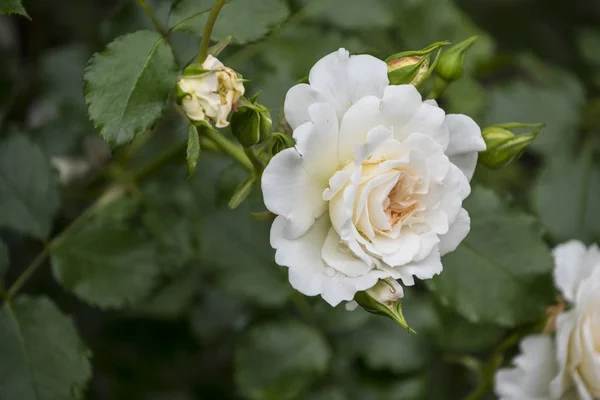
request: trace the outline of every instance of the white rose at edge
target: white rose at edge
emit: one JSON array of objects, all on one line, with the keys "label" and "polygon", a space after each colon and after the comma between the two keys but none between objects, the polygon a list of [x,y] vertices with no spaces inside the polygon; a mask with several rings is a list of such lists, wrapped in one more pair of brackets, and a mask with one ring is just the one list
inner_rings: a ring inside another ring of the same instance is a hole
[{"label": "white rose at edge", "polygon": [[455,249],[468,233],[471,222],[461,203],[470,193],[470,181],[477,161],[477,152],[485,149],[480,129],[472,119],[463,115],[447,115],[434,102],[424,101],[413,85],[389,85],[386,63],[369,55],[350,56],[346,50],[340,49],[317,62],[310,71],[309,84],[300,84],[291,88],[286,95],[284,110],[287,121],[294,130],[295,147],[284,150],[273,157],[263,174],[262,185],[265,204],[270,211],[278,215],[271,229],[271,244],[276,250],[276,263],[289,267],[289,281],[294,288],[307,295],[320,295],[332,305],[352,300],[356,292],[372,288],[380,278],[401,279],[405,285],[414,285],[414,277],[427,280],[442,271],[440,256]]},{"label": "white rose at edge", "polygon": [[550,382],[556,375],[558,371],[554,341],[550,335],[529,335],[520,342],[520,354],[513,359],[514,368],[506,368],[496,371],[494,390],[500,400],[553,400],[550,391]]},{"label": "white rose at edge", "polygon": [[554,252],[555,264],[554,276],[556,285],[561,291],[565,299],[573,305],[569,311],[560,314],[557,320],[556,341],[557,358],[560,370],[557,377],[551,383],[552,395],[557,399],[563,399],[571,393],[577,393],[576,399],[600,399],[600,252],[597,246],[593,245],[587,249],[583,243],[576,241],[570,241],[555,248]]}]

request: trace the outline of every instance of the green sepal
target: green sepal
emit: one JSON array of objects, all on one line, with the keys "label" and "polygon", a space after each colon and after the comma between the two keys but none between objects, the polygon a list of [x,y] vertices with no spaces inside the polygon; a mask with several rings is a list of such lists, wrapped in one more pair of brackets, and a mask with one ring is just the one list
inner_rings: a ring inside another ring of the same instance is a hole
[{"label": "green sepal", "polygon": [[391,61],[401,58],[407,57],[418,56],[420,57],[429,55],[441,47],[446,46],[450,44],[450,42],[446,41],[436,42],[422,49],[418,50],[413,50],[396,53],[392,55],[385,59],[385,62],[388,63]]},{"label": "green sepal", "polygon": [[188,167],[189,176],[191,177],[193,174],[200,157],[200,144],[198,131],[196,126],[190,123],[188,131],[188,140],[187,147],[186,156]]},{"label": "green sepal", "polygon": [[401,301],[398,301],[390,305],[386,305],[378,302],[365,291],[355,293],[354,300],[366,311],[374,314],[386,316],[388,317],[407,330],[412,333],[416,333],[408,324],[403,314],[402,310]]},{"label": "green sepal", "polygon": [[183,76],[187,78],[194,77],[199,77],[211,71],[209,70],[204,69],[201,63],[194,63],[190,64],[185,68],[183,72]]},{"label": "green sepal", "polygon": [[233,38],[231,35],[230,35],[225,38],[209,48],[208,53],[215,57],[216,57],[225,49],[227,45],[229,45]]}]

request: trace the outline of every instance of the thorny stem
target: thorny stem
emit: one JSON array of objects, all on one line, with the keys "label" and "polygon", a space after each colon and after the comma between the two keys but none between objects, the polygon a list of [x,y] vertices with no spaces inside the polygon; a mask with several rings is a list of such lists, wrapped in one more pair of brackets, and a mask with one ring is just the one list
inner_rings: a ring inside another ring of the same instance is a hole
[{"label": "thorny stem", "polygon": [[145,12],[151,20],[157,30],[162,36],[166,38],[168,34],[161,24],[152,10],[148,5],[145,0],[137,0],[138,4],[143,8]]},{"label": "thorny stem", "polygon": [[216,22],[219,13],[221,9],[225,4],[227,0],[217,0],[210,12],[208,19],[204,28],[203,34],[198,57],[198,62],[201,63],[205,60],[208,54],[208,50],[211,36],[214,25]]}]

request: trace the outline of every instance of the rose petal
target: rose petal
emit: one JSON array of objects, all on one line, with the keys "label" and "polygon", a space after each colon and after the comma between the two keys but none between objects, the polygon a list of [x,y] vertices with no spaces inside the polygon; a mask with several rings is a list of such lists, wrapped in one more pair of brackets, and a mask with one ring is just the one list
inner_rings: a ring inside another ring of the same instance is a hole
[{"label": "rose petal", "polygon": [[330,305],[335,306],[343,301],[351,301],[357,291],[367,289],[375,285],[378,279],[388,277],[384,271],[372,270],[366,274],[355,278],[348,277],[325,264],[321,256],[321,250],[328,234],[331,225],[327,216],[320,217],[304,235],[294,240],[289,240],[284,233],[286,221],[280,216],[275,219],[271,229],[271,246],[276,249],[275,259],[277,264],[288,267],[290,284],[297,290],[306,295],[310,296],[321,295]]},{"label": "rose petal", "polygon": [[368,273],[373,268],[363,261],[353,255],[342,241],[336,231],[332,228],[330,228],[326,239],[321,250],[321,255],[326,264],[340,272],[350,277],[359,277]]},{"label": "rose petal", "polygon": [[312,68],[309,74],[310,85],[321,93],[336,110],[337,115],[340,120],[350,106],[365,96],[371,95],[380,98],[389,82],[387,75],[387,67],[386,63],[374,57],[367,55],[360,55],[350,56],[348,51],[344,49],[339,50],[326,56],[318,61]]},{"label": "rose petal", "polygon": [[446,153],[453,163],[458,166],[465,175],[470,180],[473,174],[475,168],[477,157],[477,152],[485,151],[486,147],[479,127],[470,117],[460,114],[448,114],[445,119],[445,123],[448,128],[450,136],[450,141]]},{"label": "rose petal", "polygon": [[267,209],[274,213],[285,217],[285,235],[290,239],[299,237],[307,231],[313,223],[327,208],[327,204],[322,198],[323,186],[307,173],[303,165],[303,158],[293,147],[282,151],[274,156],[264,170],[261,181],[264,201]]},{"label": "rose petal", "polygon": [[441,257],[442,256],[455,250],[468,234],[470,230],[470,217],[467,211],[463,208],[461,208],[456,218],[446,234],[440,236],[439,249]]}]

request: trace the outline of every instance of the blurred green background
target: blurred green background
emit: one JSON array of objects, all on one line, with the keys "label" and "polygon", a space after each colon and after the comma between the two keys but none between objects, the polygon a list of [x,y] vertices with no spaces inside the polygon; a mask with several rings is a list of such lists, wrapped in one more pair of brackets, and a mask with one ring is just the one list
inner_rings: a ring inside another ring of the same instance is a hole
[{"label": "blurred green background", "polygon": [[[219,399],[385,400],[462,399],[479,383],[472,361],[486,362],[499,343],[537,318],[528,315],[500,324],[476,317],[443,296],[444,286],[432,297],[422,283],[409,290],[404,305],[406,318],[419,335],[411,335],[383,317],[374,317],[360,310],[352,312],[294,292],[287,282],[285,268],[276,266],[268,242],[269,223],[251,218],[250,212],[263,210],[258,189],[238,210],[230,211],[226,203],[245,173],[219,154],[204,150],[195,176],[188,180],[184,152],[174,153],[166,166],[148,172],[130,195],[113,203],[72,239],[71,246],[110,266],[97,300],[89,293],[78,299],[76,283],[56,282],[59,260],[65,264],[82,255],[60,247],[22,290],[32,295],[47,294],[63,312],[72,316],[84,342],[92,352],[93,375],[85,399],[164,400]],[[473,185],[489,187],[509,203],[514,219],[532,221],[548,246],[576,236],[589,242],[600,238],[600,171],[598,164],[600,109],[600,1],[580,0],[246,0],[266,4],[264,13],[229,15],[216,34],[253,30],[255,20],[271,20],[275,30],[260,40],[229,46],[219,58],[249,79],[247,94],[261,91],[260,98],[277,120],[286,90],[305,76],[315,61],[340,47],[382,58],[403,50],[420,48],[439,40],[461,41],[475,34],[481,37],[468,53],[466,76],[450,86],[439,102],[449,112],[466,113],[482,125],[510,121],[546,123],[546,128],[518,163],[498,172],[479,167]],[[19,16],[0,17],[0,139],[17,132],[27,135],[57,165],[81,166],[61,187],[61,209],[51,229],[55,234],[73,220],[121,170],[127,160],[127,170],[136,170],[169,146],[186,138],[187,128],[181,117],[171,110],[132,159],[124,151],[111,152],[88,121],[82,78],[88,58],[120,35],[154,27],[135,0],[24,0],[31,21]],[[11,284],[43,248],[43,243],[0,227],[0,236],[9,248],[10,264],[4,280]],[[183,66],[195,57],[201,39],[183,30],[170,36],[179,63]],[[168,25],[172,1],[147,1],[164,25]],[[538,310],[552,303],[548,273],[540,281],[543,293]],[[114,249],[124,242],[136,249],[123,255]],[[495,233],[492,226],[477,231],[484,238]],[[519,307],[520,299],[506,298],[512,307]],[[445,264],[447,269],[462,261],[454,259]],[[480,202],[490,193],[482,192],[476,197]]]}]

